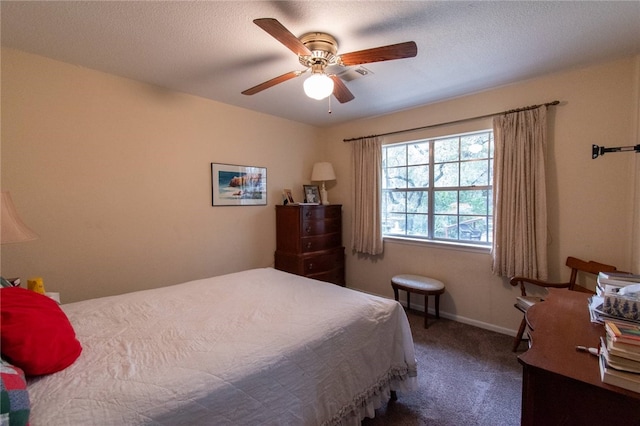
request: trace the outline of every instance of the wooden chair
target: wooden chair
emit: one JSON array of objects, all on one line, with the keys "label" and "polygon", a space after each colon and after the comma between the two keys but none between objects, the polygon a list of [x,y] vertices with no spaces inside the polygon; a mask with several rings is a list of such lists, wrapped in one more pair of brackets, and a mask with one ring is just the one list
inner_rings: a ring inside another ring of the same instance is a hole
[{"label": "wooden chair", "polygon": [[[524,314],[526,314],[527,309],[534,304],[543,300],[541,297],[534,297],[527,295],[527,290],[525,284],[533,285],[545,288],[566,288],[570,290],[593,293],[589,289],[575,284],[579,273],[585,273],[597,275],[600,272],[612,272],[617,270],[615,266],[600,263],[592,261],[587,262],[573,257],[568,257],[565,265],[572,269],[569,281],[565,283],[552,283],[518,276],[510,278],[510,283],[513,287],[519,285],[521,290],[521,295],[514,306]],[[514,341],[512,349],[515,353],[523,339],[523,335],[527,326],[526,318],[523,318]]]}]

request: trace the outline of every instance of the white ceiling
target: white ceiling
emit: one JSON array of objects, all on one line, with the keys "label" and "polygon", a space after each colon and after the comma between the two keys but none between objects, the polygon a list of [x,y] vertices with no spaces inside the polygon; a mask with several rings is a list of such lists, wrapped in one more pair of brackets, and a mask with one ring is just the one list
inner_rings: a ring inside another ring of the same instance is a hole
[{"label": "white ceiling", "polygon": [[[156,2],[138,1],[122,2],[70,1],[21,2],[1,1],[1,43],[5,46],[269,114],[322,127],[418,106],[570,68],[574,68],[640,53],[640,1],[614,2],[488,2],[482,1],[314,2],[211,2]],[[345,83],[356,98],[346,104],[308,99],[303,93],[302,84],[306,75],[283,83],[252,96],[241,95],[243,90],[290,71],[303,69],[293,53],[253,23],[253,18],[276,18],[296,36],[315,31],[329,33],[336,37],[342,53],[413,40],[418,46],[418,57],[364,65],[372,74]]]}]

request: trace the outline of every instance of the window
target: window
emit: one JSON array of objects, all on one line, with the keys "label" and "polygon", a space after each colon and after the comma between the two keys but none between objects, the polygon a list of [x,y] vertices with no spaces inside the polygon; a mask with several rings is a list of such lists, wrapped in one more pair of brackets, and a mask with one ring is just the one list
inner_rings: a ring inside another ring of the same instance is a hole
[{"label": "window", "polygon": [[479,245],[489,245],[492,240],[492,219],[493,131],[488,130],[479,132],[382,146],[382,216],[383,236],[454,242]]}]

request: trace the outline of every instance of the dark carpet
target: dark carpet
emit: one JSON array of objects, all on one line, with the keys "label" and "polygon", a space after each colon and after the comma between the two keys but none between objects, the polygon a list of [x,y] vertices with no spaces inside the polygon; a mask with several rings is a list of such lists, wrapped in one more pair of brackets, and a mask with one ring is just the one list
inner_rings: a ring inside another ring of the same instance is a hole
[{"label": "dark carpet", "polygon": [[411,312],[408,315],[413,335],[418,365],[418,390],[411,392],[398,394],[398,399],[377,410],[375,418],[363,420],[362,426],[396,425],[402,426],[425,425],[499,425],[504,426],[520,424],[522,369],[516,358],[517,354],[511,351],[512,337],[445,319],[429,319],[429,329],[423,329],[423,314]]}]

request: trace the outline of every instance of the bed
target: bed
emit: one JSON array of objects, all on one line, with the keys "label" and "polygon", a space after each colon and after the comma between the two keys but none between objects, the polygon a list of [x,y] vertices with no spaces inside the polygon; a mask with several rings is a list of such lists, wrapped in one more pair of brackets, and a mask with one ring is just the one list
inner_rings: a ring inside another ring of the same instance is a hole
[{"label": "bed", "polygon": [[62,305],[82,347],[81,355],[70,366],[56,373],[27,379],[31,408],[30,425],[166,425],[191,424],[214,425],[359,425],[363,417],[373,417],[375,409],[388,401],[391,391],[407,392],[415,389],[417,372],[412,338],[406,315],[398,302],[268,268],[251,270],[172,286]]}]

